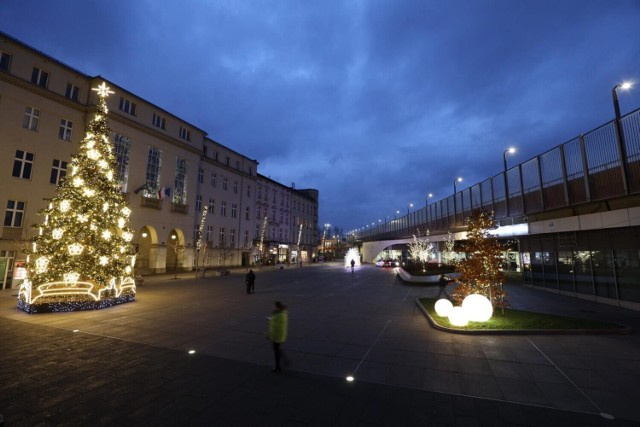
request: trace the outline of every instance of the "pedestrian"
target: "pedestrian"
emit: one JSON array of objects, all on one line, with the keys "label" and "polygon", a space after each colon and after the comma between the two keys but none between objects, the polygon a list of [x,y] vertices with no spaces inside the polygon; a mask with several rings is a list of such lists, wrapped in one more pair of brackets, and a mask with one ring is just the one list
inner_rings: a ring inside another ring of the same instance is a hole
[{"label": "pedestrian", "polygon": [[255,278],[255,274],[252,269],[250,269],[246,276],[245,280],[246,286],[246,290],[247,294],[254,293]]},{"label": "pedestrian", "polygon": [[286,307],[280,301],[276,301],[274,305],[273,311],[269,320],[268,339],[272,342],[275,361],[275,365],[271,372],[281,372],[281,357],[286,366],[288,362],[281,349],[281,345],[286,341],[288,328],[288,312]]},{"label": "pedestrian", "polygon": [[353,259],[352,258],[350,264],[351,266],[351,270],[353,274],[355,264],[355,260]]}]

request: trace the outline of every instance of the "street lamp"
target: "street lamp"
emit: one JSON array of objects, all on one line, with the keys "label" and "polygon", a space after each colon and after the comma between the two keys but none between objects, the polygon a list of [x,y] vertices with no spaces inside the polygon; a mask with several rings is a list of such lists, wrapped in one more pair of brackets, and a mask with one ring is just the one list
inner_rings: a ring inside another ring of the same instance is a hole
[{"label": "street lamp", "polygon": [[621,117],[618,98],[617,89],[627,90],[631,88],[632,86],[631,82],[622,82],[614,86],[612,90],[612,95],[615,113],[615,126],[617,135],[619,152],[620,152],[623,183],[624,194],[628,194],[627,159],[627,152],[624,137],[624,135],[620,121]]},{"label": "street lamp", "polygon": [[454,192],[454,196],[457,192],[457,188],[456,183],[458,182],[462,182],[463,180],[463,178],[461,177],[459,177],[453,181]]},{"label": "street lamp", "polygon": [[427,225],[427,228],[431,227],[430,226],[430,220],[429,203],[429,199],[433,197],[433,195],[432,193],[428,193],[425,199],[425,213]]},{"label": "street lamp", "polygon": [[412,208],[414,206],[413,203],[409,203],[407,207],[407,214],[411,213],[410,212],[410,208]]},{"label": "street lamp", "polygon": [[507,159],[506,157],[507,153],[512,154],[514,154],[516,151],[517,150],[513,147],[509,147],[508,149],[504,150],[503,154],[504,170],[506,173],[507,169]]}]

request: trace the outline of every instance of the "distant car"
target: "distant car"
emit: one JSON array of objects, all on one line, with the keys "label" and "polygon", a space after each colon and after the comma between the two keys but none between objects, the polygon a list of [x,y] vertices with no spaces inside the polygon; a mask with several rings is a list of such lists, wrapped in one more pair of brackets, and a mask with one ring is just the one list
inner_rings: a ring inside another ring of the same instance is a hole
[{"label": "distant car", "polygon": [[384,260],[380,260],[375,263],[376,266],[381,267],[395,267],[399,264],[395,261],[390,259],[386,259]]}]

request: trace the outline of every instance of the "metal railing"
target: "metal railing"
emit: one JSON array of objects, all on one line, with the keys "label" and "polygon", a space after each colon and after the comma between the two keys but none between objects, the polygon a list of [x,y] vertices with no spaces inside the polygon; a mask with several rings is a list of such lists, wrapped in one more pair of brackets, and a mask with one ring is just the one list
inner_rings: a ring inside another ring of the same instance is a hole
[{"label": "metal railing", "polygon": [[620,118],[619,123],[623,136],[623,143],[618,139],[615,120],[611,121],[481,182],[459,191],[455,194],[388,222],[357,232],[357,238],[361,240],[378,240],[406,238],[428,229],[435,234],[462,227],[473,210],[478,209],[493,211],[496,221],[522,218],[532,214],[640,193],[640,108]]}]

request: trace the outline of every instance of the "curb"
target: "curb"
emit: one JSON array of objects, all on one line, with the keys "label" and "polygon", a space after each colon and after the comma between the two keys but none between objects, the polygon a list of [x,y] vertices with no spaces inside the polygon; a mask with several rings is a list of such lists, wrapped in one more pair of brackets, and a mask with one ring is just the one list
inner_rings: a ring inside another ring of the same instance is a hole
[{"label": "curb", "polygon": [[[444,332],[468,335],[604,335],[608,334],[621,335],[627,335],[635,333],[629,326],[618,324],[624,328],[616,329],[547,329],[515,330],[494,329],[472,330],[464,330],[452,328],[440,325],[436,322],[420,302],[418,297],[414,300],[433,328]],[[614,322],[607,322],[612,323],[619,324]]]}]

